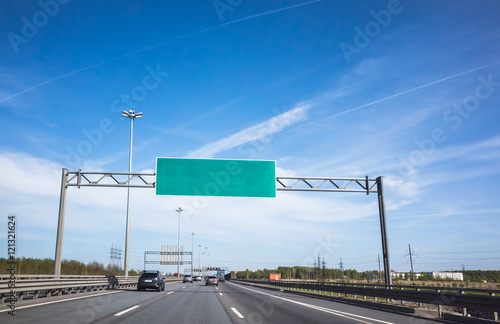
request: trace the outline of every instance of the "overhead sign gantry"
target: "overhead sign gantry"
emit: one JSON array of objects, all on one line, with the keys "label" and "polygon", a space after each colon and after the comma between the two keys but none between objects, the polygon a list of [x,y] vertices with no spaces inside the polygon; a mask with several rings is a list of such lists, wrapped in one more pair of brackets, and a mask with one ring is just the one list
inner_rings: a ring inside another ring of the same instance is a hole
[{"label": "overhead sign gantry", "polygon": [[[377,193],[378,200],[385,282],[387,286],[392,284],[389,255],[387,230],[383,192],[383,177],[371,178],[367,177],[362,178],[298,177],[276,177],[274,161],[205,159],[157,158],[157,172],[153,174],[69,171],[63,168],[62,176],[59,215],[55,259],[55,275],[60,275],[66,192],[68,186],[87,187],[117,187],[156,188],[156,195],[226,196],[237,197],[276,197],[276,191],[342,192]],[[150,179],[155,176],[155,183]],[[120,177],[125,179],[120,181]]]}]

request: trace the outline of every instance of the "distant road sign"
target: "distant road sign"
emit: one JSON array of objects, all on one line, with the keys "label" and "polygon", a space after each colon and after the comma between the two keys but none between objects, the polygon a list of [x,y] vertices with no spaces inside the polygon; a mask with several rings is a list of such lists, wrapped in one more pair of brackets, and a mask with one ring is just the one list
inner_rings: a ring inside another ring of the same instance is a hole
[{"label": "distant road sign", "polygon": [[217,196],[244,197],[276,197],[276,170],[275,161],[243,160],[205,159],[170,158],[157,158],[156,167],[156,195]]}]

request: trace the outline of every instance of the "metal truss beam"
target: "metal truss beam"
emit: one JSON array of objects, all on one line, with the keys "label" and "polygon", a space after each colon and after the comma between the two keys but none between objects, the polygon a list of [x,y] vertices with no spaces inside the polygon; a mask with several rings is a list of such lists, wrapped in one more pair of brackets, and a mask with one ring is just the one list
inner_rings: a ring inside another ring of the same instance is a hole
[{"label": "metal truss beam", "polygon": [[67,171],[66,187],[71,186],[75,186],[79,188],[84,186],[101,187],[118,187],[141,188],[155,188],[156,173],[139,173],[117,172],[85,172],[80,170],[78,171]]},{"label": "metal truss beam", "polygon": [[[145,261],[145,264],[152,264],[169,265],[175,265],[179,264],[175,261]],[[192,262],[190,261],[182,261],[178,263],[181,265],[188,264],[192,264]]]},{"label": "metal truss beam", "polygon": [[[146,264],[150,264],[171,265],[175,265],[179,264],[180,265],[193,264],[193,252],[185,251],[180,251],[176,252],[176,251],[171,252],[161,251],[145,251],[144,254],[144,271],[146,268]],[[173,255],[177,256],[184,255],[191,255],[191,261],[186,260],[180,261],[148,261],[147,259],[147,255]]]},{"label": "metal truss beam", "polygon": [[313,177],[276,177],[278,191],[309,191],[332,192],[357,192],[369,194],[370,193],[377,193],[377,179],[367,178],[335,178]]},{"label": "metal truss beam", "polygon": [[192,252],[188,252],[184,251],[180,252],[173,252],[155,251],[145,251],[145,254],[150,255],[148,254],[155,255],[192,255]]}]

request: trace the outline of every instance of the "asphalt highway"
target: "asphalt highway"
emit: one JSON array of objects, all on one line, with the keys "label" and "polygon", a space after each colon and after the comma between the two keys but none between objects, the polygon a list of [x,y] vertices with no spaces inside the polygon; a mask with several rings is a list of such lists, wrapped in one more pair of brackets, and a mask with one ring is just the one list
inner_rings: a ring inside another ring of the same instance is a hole
[{"label": "asphalt highway", "polygon": [[232,323],[290,323],[389,324],[405,324],[444,323],[440,321],[373,309],[285,292],[270,290],[229,282],[221,282],[218,286],[208,286],[202,281],[193,283],[168,283],[164,291],[112,290],[39,299],[35,301],[24,301],[16,304],[16,317],[7,314],[7,307],[0,308],[0,323],[164,323],[215,323],[219,324]]}]

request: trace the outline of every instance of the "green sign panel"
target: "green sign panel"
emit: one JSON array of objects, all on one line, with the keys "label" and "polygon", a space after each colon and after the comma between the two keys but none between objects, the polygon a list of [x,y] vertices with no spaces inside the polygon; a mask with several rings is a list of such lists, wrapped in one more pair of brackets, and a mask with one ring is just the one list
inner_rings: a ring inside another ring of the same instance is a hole
[{"label": "green sign panel", "polygon": [[239,160],[209,159],[165,158],[157,158],[156,169],[156,195],[217,196],[242,197],[276,197],[276,170],[275,161]]}]

